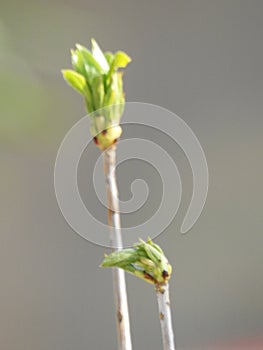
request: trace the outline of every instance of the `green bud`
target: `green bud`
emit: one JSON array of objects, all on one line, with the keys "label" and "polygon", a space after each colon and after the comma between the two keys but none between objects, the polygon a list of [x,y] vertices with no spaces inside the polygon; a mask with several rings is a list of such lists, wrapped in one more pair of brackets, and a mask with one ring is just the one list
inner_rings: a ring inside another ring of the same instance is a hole
[{"label": "green bud", "polygon": [[163,253],[160,247],[148,239],[147,243],[142,240],[138,243],[132,248],[123,249],[119,251],[116,251],[105,257],[104,262],[100,265],[103,267],[114,267],[121,268],[130,273],[144,280],[149,283],[157,285],[165,285],[171,277],[172,268],[167,259]]}]

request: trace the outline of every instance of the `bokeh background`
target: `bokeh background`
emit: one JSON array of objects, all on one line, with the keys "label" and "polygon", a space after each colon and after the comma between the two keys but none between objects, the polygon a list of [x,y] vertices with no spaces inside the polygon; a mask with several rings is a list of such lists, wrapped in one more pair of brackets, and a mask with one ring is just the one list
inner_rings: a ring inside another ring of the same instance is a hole
[{"label": "bokeh background", "polygon": [[[181,236],[179,229],[191,197],[192,183],[190,168],[179,147],[160,136],[136,129],[125,130],[124,135],[143,135],[160,143],[175,158],[183,180],[183,201],[175,220],[156,241],[163,247],[175,270],[171,283],[172,310],[178,349],[225,349],[226,344],[238,342],[235,348],[255,349],[263,332],[263,277],[262,192],[263,72],[263,2],[259,0],[178,0],[172,1],[68,0],[64,1],[0,0],[0,116],[1,204],[0,265],[0,348],[4,350],[85,350],[116,349],[114,310],[110,271],[98,268],[106,249],[89,243],[73,232],[64,219],[57,205],[53,185],[53,171],[57,150],[64,136],[71,126],[85,114],[82,99],[65,84],[59,70],[70,66],[69,50],[77,41],[87,46],[91,37],[95,37],[104,49],[116,50],[121,49],[129,53],[133,60],[125,75],[126,100],[152,103],[168,108],[185,120],[198,136],[206,154],[210,175],[210,188],[205,208],[198,222],[187,235]],[[161,343],[155,296],[152,287],[127,275],[134,349],[161,349]],[[130,182],[141,174],[155,182],[152,169],[132,162],[118,168],[119,186],[124,199],[130,196]],[[80,185],[83,197],[90,206],[88,187],[85,182],[85,173],[91,161],[98,157],[98,151],[91,145],[88,157],[84,154],[80,167]],[[125,226],[136,223],[136,218],[127,216],[122,219]],[[157,199],[159,186],[155,186]],[[256,349],[263,349],[262,343]]]}]

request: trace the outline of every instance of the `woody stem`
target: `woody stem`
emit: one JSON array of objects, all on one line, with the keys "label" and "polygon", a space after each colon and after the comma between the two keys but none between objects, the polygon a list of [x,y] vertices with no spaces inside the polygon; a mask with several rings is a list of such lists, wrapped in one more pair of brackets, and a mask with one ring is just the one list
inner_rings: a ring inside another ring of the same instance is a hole
[{"label": "woody stem", "polygon": [[167,282],[167,284],[160,286],[157,285],[155,289],[156,289],[158,305],[162,336],[163,350],[175,350],[174,336],[172,324],[171,310],[170,305],[169,289],[169,285]]},{"label": "woody stem", "polygon": [[[111,245],[114,250],[119,250],[123,249],[121,230],[118,195],[118,190],[116,180],[115,165],[116,167],[116,146],[114,145],[104,150],[104,167],[108,204],[108,224],[110,228],[110,235]],[[132,350],[132,346],[130,329],[129,314],[126,288],[125,273],[122,269],[112,269],[113,281],[113,286],[115,299],[116,315],[116,321],[118,341],[118,350]]]}]

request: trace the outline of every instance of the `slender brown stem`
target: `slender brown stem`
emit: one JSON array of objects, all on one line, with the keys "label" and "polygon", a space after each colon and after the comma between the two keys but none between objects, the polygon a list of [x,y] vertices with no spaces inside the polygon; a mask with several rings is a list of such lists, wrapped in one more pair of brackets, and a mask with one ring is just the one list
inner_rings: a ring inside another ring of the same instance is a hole
[{"label": "slender brown stem", "polygon": [[[110,234],[111,244],[114,250],[121,250],[123,246],[122,242],[120,218],[119,210],[118,193],[115,170],[116,162],[116,145],[108,148],[104,151],[104,166],[108,203],[108,223],[110,227]],[[131,350],[132,348],[130,329],[129,314],[126,288],[125,273],[122,269],[113,269],[113,285],[114,291],[116,312],[117,330],[119,350]]]},{"label": "slender brown stem", "polygon": [[169,284],[167,283],[166,285],[158,286],[156,286],[157,299],[158,303],[159,315],[161,326],[162,338],[163,346],[163,350],[175,350],[174,337],[174,335],[172,325],[172,321],[170,304],[169,289]]}]

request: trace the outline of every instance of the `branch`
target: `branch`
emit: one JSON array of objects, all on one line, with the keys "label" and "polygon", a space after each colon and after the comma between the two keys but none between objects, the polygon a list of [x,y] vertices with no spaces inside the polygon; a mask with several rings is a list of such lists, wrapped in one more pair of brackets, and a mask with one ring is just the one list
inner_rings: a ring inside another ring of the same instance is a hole
[{"label": "branch", "polygon": [[172,325],[172,321],[170,304],[169,291],[169,285],[168,283],[165,285],[160,286],[156,285],[157,300],[158,302],[159,315],[161,326],[162,338],[163,346],[163,350],[175,350],[174,339],[174,335]]},{"label": "branch", "polygon": [[[111,246],[118,251],[122,249],[122,242],[120,218],[119,210],[118,193],[115,171],[116,161],[116,146],[114,145],[104,150],[104,166],[108,203],[108,222],[110,229],[110,234]],[[120,350],[131,350],[132,348],[130,329],[129,315],[125,276],[125,272],[120,269],[113,269],[112,273],[113,275],[113,284],[115,300],[117,326],[118,344]]]}]

